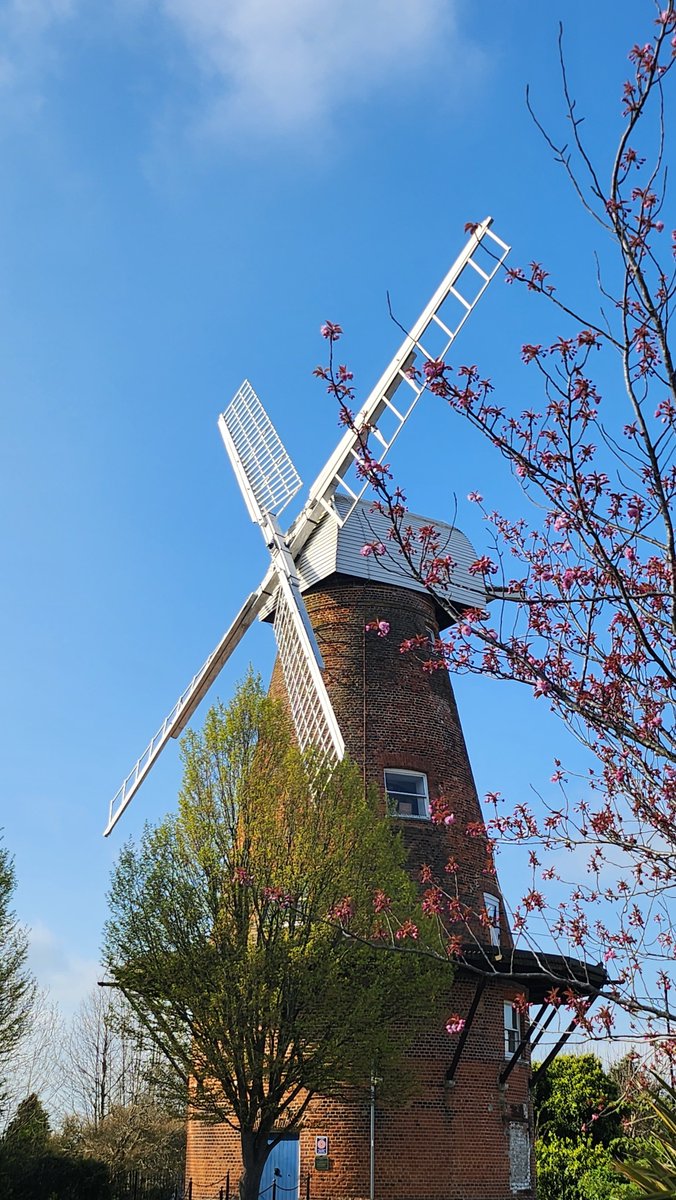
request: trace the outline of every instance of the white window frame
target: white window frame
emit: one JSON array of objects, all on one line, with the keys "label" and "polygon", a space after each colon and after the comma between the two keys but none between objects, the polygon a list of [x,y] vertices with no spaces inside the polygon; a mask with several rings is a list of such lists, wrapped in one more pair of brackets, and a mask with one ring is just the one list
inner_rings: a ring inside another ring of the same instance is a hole
[{"label": "white window frame", "polygon": [[[398,806],[393,809],[393,815],[401,819],[410,820],[422,819],[429,820],[430,816],[428,778],[424,772],[395,767],[390,767],[384,769],[384,785],[388,806],[393,802]],[[422,791],[414,793],[408,793],[398,792],[388,785],[388,775],[408,777],[422,781]],[[416,796],[419,802],[419,807],[423,810],[417,813],[399,812],[397,796]]]},{"label": "white window frame", "polygon": [[484,893],[484,906],[489,922],[489,932],[491,945],[495,947],[500,947],[500,923],[501,913],[500,898],[492,894]]},{"label": "white window frame", "polygon": [[506,1060],[511,1060],[521,1042],[521,1014],[512,1001],[505,1001],[503,1005],[504,1051]]}]

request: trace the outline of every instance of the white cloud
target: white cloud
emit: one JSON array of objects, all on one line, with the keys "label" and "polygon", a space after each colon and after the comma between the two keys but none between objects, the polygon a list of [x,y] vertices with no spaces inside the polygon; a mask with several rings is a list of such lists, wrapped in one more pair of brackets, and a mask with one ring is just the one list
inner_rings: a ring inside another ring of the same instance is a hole
[{"label": "white cloud", "polygon": [[98,961],[75,954],[57,935],[41,922],[36,922],[30,929],[29,966],[41,988],[48,991],[52,1000],[56,1001],[64,1015],[71,1015],[102,977],[103,970]]},{"label": "white cloud", "polygon": [[0,96],[3,119],[15,119],[26,114],[32,115],[41,109],[43,101],[42,89],[45,78],[53,69],[59,57],[54,44],[55,31],[77,15],[76,0],[10,0],[0,11]]},{"label": "white cloud", "polygon": [[384,87],[394,90],[442,57],[445,71],[462,63],[455,20],[456,0],[314,0],[159,0],[162,9],[189,43],[211,93],[209,124],[218,132],[250,132],[274,135],[325,131],[337,109],[347,102],[361,101]]},{"label": "white cloud", "polygon": [[[78,28],[86,28],[90,53],[97,36],[155,54],[154,65],[168,69],[164,116],[173,126],[183,101],[182,84],[195,91],[197,103],[193,118],[197,131],[219,136],[274,138],[299,136],[318,140],[331,134],[337,113],[347,105],[355,106],[379,94],[395,99],[439,69],[445,94],[462,84],[481,60],[482,52],[459,33],[456,15],[465,0],[113,0],[102,18],[90,0],[8,0],[0,9],[0,94],[7,116],[39,112],[47,96],[47,78],[71,68],[69,55],[78,51]],[[179,53],[163,39],[144,44],[150,30],[169,29],[178,37]],[[144,20],[151,13],[160,20],[160,25]]]},{"label": "white cloud", "polygon": [[31,34],[39,33],[47,29],[55,22],[63,21],[73,15],[75,7],[74,0],[11,0],[5,10],[5,19],[16,31]]}]

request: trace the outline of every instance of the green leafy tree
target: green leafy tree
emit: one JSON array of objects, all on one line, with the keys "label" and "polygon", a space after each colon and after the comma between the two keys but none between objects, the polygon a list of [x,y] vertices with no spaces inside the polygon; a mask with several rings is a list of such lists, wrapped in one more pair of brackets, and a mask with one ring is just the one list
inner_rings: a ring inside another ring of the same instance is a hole
[{"label": "green leafy tree", "polygon": [[15,874],[12,858],[4,847],[0,846],[0,1113],[5,1099],[4,1084],[9,1065],[26,1031],[35,993],[35,984],[26,966],[27,954],[27,935],[19,925],[11,906],[11,902],[15,887]]},{"label": "green leafy tree", "polygon": [[545,1143],[555,1138],[577,1139],[581,1136],[588,1136],[592,1143],[607,1146],[623,1132],[622,1122],[626,1113],[620,1102],[620,1089],[617,1082],[606,1073],[598,1057],[593,1054],[561,1055],[543,1072],[536,1063],[534,1070],[533,1093],[537,1137]]},{"label": "green leafy tree", "polygon": [[34,1158],[45,1152],[49,1144],[50,1128],[48,1115],[38,1096],[34,1092],[21,1102],[2,1139],[4,1152],[8,1158],[17,1159]]},{"label": "green leafy tree", "polygon": [[676,1200],[676,1090],[656,1076],[657,1087],[646,1091],[643,1100],[653,1117],[653,1127],[652,1136],[644,1142],[638,1153],[629,1154],[626,1159],[616,1161],[616,1169],[630,1180],[639,1196],[655,1200]]},{"label": "green leafy tree", "polygon": [[539,1200],[623,1200],[633,1194],[633,1189],[617,1175],[615,1157],[624,1154],[627,1140],[623,1138],[624,1124],[628,1114],[618,1081],[605,1072],[599,1059],[593,1054],[560,1056],[544,1071],[535,1066],[533,1096],[536,1125],[536,1158]]},{"label": "green leafy tree", "polygon": [[319,760],[297,752],[284,710],[250,676],[230,706],[211,709],[202,733],[190,733],[182,744],[185,769],[178,814],[145,831],[139,847],[125,846],[113,875],[105,947],[107,968],[173,1068],[174,1087],[189,1095],[193,1118],[226,1122],[240,1133],[243,1171],[240,1180],[241,1200],[255,1200],[272,1137],[296,1128],[312,1098],[366,1085],[375,1062],[379,1076],[401,1088],[400,1061],[405,1036],[415,1032],[411,1014],[422,1020],[450,979],[448,965],[416,953],[382,954],[373,944],[400,912],[409,916],[397,924],[401,949],[416,937],[414,889],[403,868],[403,850],[387,819],[379,816],[356,767],[345,761],[330,773]]},{"label": "green leafy tree", "polygon": [[170,1112],[154,1103],[149,1096],[126,1106],[113,1105],[102,1119],[96,1120],[74,1115],[65,1118],[61,1133],[55,1143],[60,1152],[75,1158],[93,1159],[106,1164],[112,1174],[138,1171],[147,1176],[170,1175],[178,1176],[182,1173],[185,1159],[185,1115]]},{"label": "green leafy tree", "polygon": [[612,1156],[606,1147],[599,1143],[594,1144],[590,1137],[580,1137],[576,1139],[554,1136],[548,1142],[536,1141],[537,1190],[538,1200],[628,1200],[635,1195],[634,1189],[617,1174]]}]

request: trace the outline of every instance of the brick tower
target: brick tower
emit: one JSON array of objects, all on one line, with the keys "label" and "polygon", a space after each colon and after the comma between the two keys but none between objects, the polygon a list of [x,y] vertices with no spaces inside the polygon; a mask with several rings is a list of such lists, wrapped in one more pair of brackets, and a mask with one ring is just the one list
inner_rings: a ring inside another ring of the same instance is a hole
[{"label": "brick tower", "polygon": [[[418,881],[424,864],[456,894],[466,918],[457,925],[462,947],[447,1002],[407,1052],[416,1087],[406,1107],[383,1107],[375,1091],[342,1102],[317,1098],[306,1111],[299,1134],[281,1143],[262,1180],[261,1197],[271,1200],[274,1180],[276,1200],[294,1200],[298,1194],[320,1200],[504,1200],[534,1196],[529,1055],[555,1013],[546,998],[556,980],[592,996],[603,980],[603,970],[553,956],[536,955],[514,948],[499,885],[482,828],[482,816],[451,682],[445,669],[426,674],[416,653],[400,653],[401,641],[420,635],[434,640],[450,620],[448,613],[482,603],[467,567],[477,556],[467,540],[455,527],[435,524],[457,566],[442,611],[396,556],[362,556],[363,544],[385,537],[384,519],[360,502],[342,526],[331,520],[320,522],[297,559],[299,587],[323,660],[325,685],[349,756],[362,767],[365,784],[375,784],[402,832],[411,874]],[[239,1139],[231,1129],[189,1123],[187,1165],[193,1200],[217,1200],[220,1188],[234,1190],[241,1170]],[[448,825],[430,821],[430,802],[443,797],[455,819]],[[289,702],[284,672],[278,658],[270,690]],[[464,1027],[453,1036],[444,1027],[450,1011],[462,1016]],[[528,1017],[516,997],[527,996],[538,1009]],[[366,627],[381,620],[390,626],[384,638]],[[261,610],[264,618],[275,620],[275,595]],[[555,1056],[572,1030],[573,1021],[547,1058]],[[336,509],[347,510],[348,504],[338,496]],[[412,527],[428,523],[411,515]]]},{"label": "brick tower", "polygon": [[[362,767],[365,783],[377,786],[402,831],[412,877],[418,880],[423,863],[455,889],[463,908],[484,917],[459,927],[460,937],[476,958],[461,965],[438,1017],[409,1050],[416,1087],[410,1105],[388,1110],[365,1094],[345,1102],[317,1099],[306,1113],[296,1147],[301,1189],[317,1200],[367,1200],[370,1194],[390,1200],[505,1200],[514,1195],[532,1196],[531,1130],[528,1047],[515,1059],[523,1031],[523,1017],[511,1004],[525,982],[496,968],[513,960],[512,941],[497,880],[483,835],[468,836],[467,829],[481,824],[480,806],[450,680],[445,669],[425,674],[415,653],[401,654],[400,643],[416,635],[435,639],[449,619],[395,560],[365,558],[355,551],[373,531],[374,516],[361,504],[342,530],[327,522],[310,539],[298,563],[304,602],[323,657],[326,686],[350,756]],[[238,1139],[230,1130],[189,1126],[187,1177],[192,1179],[194,1200],[216,1196],[229,1172],[232,1187],[240,1172]],[[460,564],[455,591],[458,607],[476,601],[475,584],[465,569],[475,554],[458,530],[441,527]],[[432,824],[429,802],[443,796],[455,816],[452,825]],[[464,1030],[451,1036],[444,1026],[451,1010],[465,1018]],[[277,695],[285,696],[284,676],[278,659],[270,686]],[[385,638],[366,628],[372,621],[386,621],[391,629]],[[328,1154],[316,1156],[317,1139],[326,1139]],[[458,865],[452,876],[444,871],[450,859]]]}]

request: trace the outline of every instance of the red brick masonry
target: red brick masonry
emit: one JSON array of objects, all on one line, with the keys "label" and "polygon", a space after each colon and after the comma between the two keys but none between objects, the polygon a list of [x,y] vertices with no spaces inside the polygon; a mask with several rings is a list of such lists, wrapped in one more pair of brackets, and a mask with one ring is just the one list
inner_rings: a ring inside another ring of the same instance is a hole
[{"label": "red brick masonry", "polygon": [[[428,819],[401,819],[414,878],[424,861],[441,874],[450,855],[458,861],[458,888],[461,900],[479,910],[486,891],[501,898],[496,876],[487,871],[487,848],[482,836],[467,837],[466,827],[482,818],[458,712],[446,670],[425,674],[415,653],[400,654],[401,640],[438,627],[433,604],[425,594],[335,575],[304,596],[325,663],[327,687],[351,758],[362,764],[366,780],[382,788],[385,767],[426,772],[431,797],[444,795],[456,819],[447,827],[433,826]],[[527,1060],[517,1065],[502,1088],[497,1079],[505,1064],[503,1004],[524,988],[506,980],[492,979],[483,993],[451,1086],[445,1080],[458,1041],[443,1028],[449,1012],[468,1013],[477,981],[459,973],[440,1019],[412,1046],[410,1057],[417,1082],[414,1098],[403,1107],[376,1108],[375,1157],[376,1197],[383,1200],[506,1200],[517,1194],[528,1200],[534,1191],[510,1186],[510,1146],[531,1128]],[[317,1098],[307,1112],[300,1135],[301,1188],[308,1176],[314,1200],[365,1200],[369,1195],[369,1096],[365,1094],[339,1102]],[[216,1200],[229,1169],[233,1188],[240,1171],[238,1138],[228,1127],[207,1127],[189,1123],[187,1177],[193,1180],[193,1200]],[[329,1135],[329,1171],[315,1170],[314,1135]],[[383,620],[391,625],[387,638],[364,630],[368,622]],[[512,945],[501,904],[501,944]],[[284,689],[278,664],[271,687],[279,693]]]}]

